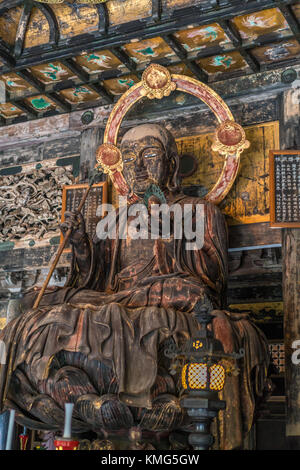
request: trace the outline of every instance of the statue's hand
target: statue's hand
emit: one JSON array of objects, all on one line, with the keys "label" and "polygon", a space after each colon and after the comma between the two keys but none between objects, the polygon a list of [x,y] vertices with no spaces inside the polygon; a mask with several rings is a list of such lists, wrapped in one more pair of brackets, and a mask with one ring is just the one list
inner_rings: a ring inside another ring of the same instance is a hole
[{"label": "statue's hand", "polygon": [[84,219],[81,213],[76,211],[72,212],[67,211],[64,215],[65,219],[63,223],[59,225],[64,237],[69,228],[72,230],[69,239],[72,244],[76,245],[81,244],[83,240],[87,238]]}]

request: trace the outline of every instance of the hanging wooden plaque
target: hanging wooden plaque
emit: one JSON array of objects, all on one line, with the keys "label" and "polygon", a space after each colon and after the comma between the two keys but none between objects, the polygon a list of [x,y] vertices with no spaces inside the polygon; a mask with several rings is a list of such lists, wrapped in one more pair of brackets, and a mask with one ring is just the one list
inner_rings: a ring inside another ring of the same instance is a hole
[{"label": "hanging wooden plaque", "polygon": [[[101,182],[103,183],[94,184],[91,189],[83,208],[81,212],[84,218],[86,226],[86,231],[92,238],[95,233],[97,224],[101,217],[97,216],[96,212],[99,205],[107,203],[107,182]],[[63,187],[61,220],[64,221],[64,215],[66,211],[76,211],[84,194],[88,187],[88,184],[76,184],[74,185],[68,185]]]},{"label": "hanging wooden plaque", "polygon": [[269,155],[270,161],[270,227],[300,227],[300,150],[289,150],[285,151],[279,150],[272,150]]}]

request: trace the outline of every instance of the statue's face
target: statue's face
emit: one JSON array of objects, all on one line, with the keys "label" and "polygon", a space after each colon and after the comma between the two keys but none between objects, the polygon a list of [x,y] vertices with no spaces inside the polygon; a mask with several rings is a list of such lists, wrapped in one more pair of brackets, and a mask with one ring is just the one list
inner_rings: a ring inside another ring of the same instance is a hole
[{"label": "statue's face", "polygon": [[157,184],[162,190],[165,186],[168,178],[167,159],[162,143],[156,138],[152,136],[145,136],[139,139],[125,140],[121,145],[121,149],[123,161],[123,174],[126,181],[129,186],[136,194],[140,195],[144,194],[150,184]]}]

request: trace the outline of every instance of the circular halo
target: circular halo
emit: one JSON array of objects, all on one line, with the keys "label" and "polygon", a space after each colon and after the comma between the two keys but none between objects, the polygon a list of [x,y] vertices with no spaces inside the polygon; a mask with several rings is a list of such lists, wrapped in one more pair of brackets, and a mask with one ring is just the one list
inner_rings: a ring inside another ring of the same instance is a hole
[{"label": "circular halo", "polygon": [[[170,74],[168,70],[157,64],[151,64],[143,73],[143,77],[142,81],[134,85],[122,95],[114,107],[111,113],[107,123],[104,135],[104,143],[116,146],[120,126],[125,116],[134,104],[146,96],[155,93],[157,98],[163,98],[165,92],[170,92],[175,89],[188,93],[195,96],[204,102],[212,111],[220,124],[215,134],[213,149],[217,149],[220,154],[225,155],[223,169],[219,178],[213,187],[206,195],[204,199],[216,204],[220,203],[228,193],[232,186],[238,173],[240,158],[240,154],[244,148],[249,148],[249,143],[245,138],[245,134],[243,129],[239,124],[235,123],[232,113],[221,97],[205,84],[193,78],[182,75]],[[171,82],[167,81],[170,75]],[[228,145],[231,143],[235,145]],[[160,88],[154,88],[160,86]]]}]

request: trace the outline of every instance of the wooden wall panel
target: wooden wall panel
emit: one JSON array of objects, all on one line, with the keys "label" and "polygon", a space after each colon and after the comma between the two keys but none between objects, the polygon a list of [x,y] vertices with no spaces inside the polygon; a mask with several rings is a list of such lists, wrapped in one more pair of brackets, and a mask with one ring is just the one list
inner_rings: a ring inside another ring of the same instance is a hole
[{"label": "wooden wall panel", "polygon": [[[268,158],[269,150],[279,147],[279,122],[271,122],[245,128],[247,138],[250,142],[250,148],[244,151],[241,155],[241,162],[238,176],[231,190],[225,199],[220,205],[221,209],[227,216],[230,225],[263,222],[269,221],[269,163]],[[203,195],[209,191],[220,175],[223,164],[223,158],[218,153],[211,151],[213,134],[205,134],[196,136],[177,139],[178,150],[180,154],[192,154],[197,158],[198,164],[198,170],[191,176],[183,179],[183,186],[195,185],[199,185],[203,191]]]}]

